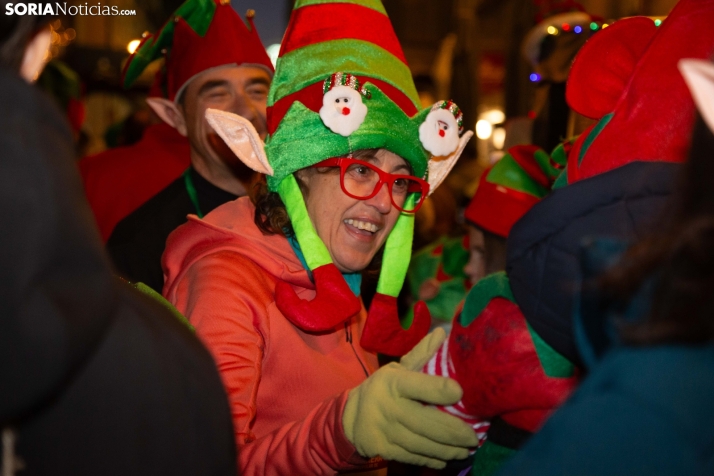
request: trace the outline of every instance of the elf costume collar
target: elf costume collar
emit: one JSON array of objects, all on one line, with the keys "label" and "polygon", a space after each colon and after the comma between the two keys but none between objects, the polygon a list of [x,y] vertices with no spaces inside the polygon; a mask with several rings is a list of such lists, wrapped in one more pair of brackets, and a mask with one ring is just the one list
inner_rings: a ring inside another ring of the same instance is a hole
[{"label": "elf costume collar", "polygon": [[275,71],[253,23],[254,11],[248,11],[248,28],[231,6],[229,0],[188,0],[178,8],[174,14],[156,34],[144,33],[142,41],[125,65],[123,73],[125,87],[129,87],[141,74],[150,63],[164,57],[165,94],[160,95],[173,101],[177,100],[188,83],[197,75],[207,70],[226,66],[249,65],[264,68],[271,74]]},{"label": "elf costume collar", "polygon": [[[334,264],[328,250],[313,227],[294,173],[329,158],[345,156],[360,149],[383,148],[404,158],[411,166],[413,175],[428,179],[432,193],[452,168],[473,133],[469,131],[459,137],[462,126],[462,114],[456,105],[448,101],[442,101],[422,111],[418,109],[418,96],[401,48],[380,0],[297,0],[283,42],[268,100],[268,137],[264,146],[250,122],[234,114],[208,109],[207,120],[241,160],[254,170],[267,175],[268,188],[282,198],[307,265],[314,278],[316,297],[310,302],[298,299],[291,287],[278,285],[276,289],[276,304],[284,315],[304,331],[321,332],[335,327],[359,311],[362,304],[351,290]],[[377,293],[371,305],[361,342],[365,349],[390,355],[403,355],[428,332],[431,318],[422,302],[411,328],[404,330],[399,322],[396,299],[404,281],[410,258],[415,215],[402,213],[386,242]]]}]

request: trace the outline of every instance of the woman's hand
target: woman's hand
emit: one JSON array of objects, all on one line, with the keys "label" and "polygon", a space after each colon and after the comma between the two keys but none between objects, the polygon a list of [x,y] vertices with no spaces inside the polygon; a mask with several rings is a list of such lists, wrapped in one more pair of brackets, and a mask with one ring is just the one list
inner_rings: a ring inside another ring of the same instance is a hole
[{"label": "woman's hand", "polygon": [[462,390],[458,383],[451,379],[426,375],[419,371],[446,339],[443,329],[437,329],[426,337],[398,363],[393,363],[381,368],[360,385],[350,392],[343,414],[343,425],[346,436],[362,456],[369,458],[379,456],[385,459],[426,466],[437,469],[444,468],[447,460],[467,458],[470,449],[477,446],[478,440],[472,428],[457,418],[423,404],[451,405],[461,400]]}]

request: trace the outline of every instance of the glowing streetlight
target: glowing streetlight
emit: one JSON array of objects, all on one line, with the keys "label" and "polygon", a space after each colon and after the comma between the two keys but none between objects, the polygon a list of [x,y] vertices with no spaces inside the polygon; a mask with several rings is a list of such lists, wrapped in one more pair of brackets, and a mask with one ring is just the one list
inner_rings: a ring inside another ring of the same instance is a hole
[{"label": "glowing streetlight", "polygon": [[492,140],[494,147],[498,150],[502,150],[505,144],[506,132],[505,128],[498,127],[493,130],[492,136]]}]

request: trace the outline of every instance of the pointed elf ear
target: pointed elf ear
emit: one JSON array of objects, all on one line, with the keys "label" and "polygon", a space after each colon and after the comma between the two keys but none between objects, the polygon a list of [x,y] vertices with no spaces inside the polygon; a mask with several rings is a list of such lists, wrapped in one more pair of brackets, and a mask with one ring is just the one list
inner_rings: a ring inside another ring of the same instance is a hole
[{"label": "pointed elf ear", "polygon": [[156,114],[166,123],[177,130],[182,136],[187,137],[187,129],[185,119],[179,107],[174,102],[164,98],[150,97],[146,99],[147,103]]},{"label": "pointed elf ear", "polygon": [[356,90],[347,86],[336,86],[327,92],[323,97],[323,105],[319,112],[321,118],[326,127],[334,132],[343,136],[348,137],[360,127],[364,121],[368,112],[367,106],[363,103],[361,94]]},{"label": "pointed elf ear", "polygon": [[273,175],[274,173],[265,153],[264,144],[251,122],[241,116],[231,113],[214,109],[206,109],[206,118],[211,126],[225,142],[241,161],[254,171],[267,175]]},{"label": "pointed elf ear", "polygon": [[449,173],[461,155],[466,145],[473,135],[473,132],[469,130],[465,132],[459,141],[458,148],[446,158],[438,161],[433,159],[428,162],[428,181],[430,186],[429,195],[431,195],[442,182]]},{"label": "pointed elf ear", "polygon": [[714,64],[708,61],[693,59],[681,59],[678,65],[680,71],[684,77],[699,111],[710,130],[714,132]]}]

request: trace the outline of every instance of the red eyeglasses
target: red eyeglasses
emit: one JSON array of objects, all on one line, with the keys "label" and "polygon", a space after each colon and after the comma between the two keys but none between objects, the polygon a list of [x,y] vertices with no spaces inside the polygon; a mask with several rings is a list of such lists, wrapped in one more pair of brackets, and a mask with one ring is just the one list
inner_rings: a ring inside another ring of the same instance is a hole
[{"label": "red eyeglasses", "polygon": [[[332,158],[320,162],[312,167],[340,167],[340,181],[343,192],[354,199],[366,200],[372,198],[378,193],[383,184],[387,184],[392,204],[402,212],[413,213],[418,211],[429,192],[429,184],[424,180],[409,175],[393,174],[383,171],[373,164],[355,159],[347,158]],[[414,194],[412,199],[410,194]]]}]

